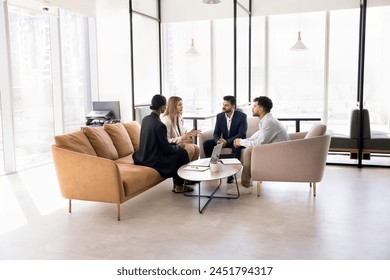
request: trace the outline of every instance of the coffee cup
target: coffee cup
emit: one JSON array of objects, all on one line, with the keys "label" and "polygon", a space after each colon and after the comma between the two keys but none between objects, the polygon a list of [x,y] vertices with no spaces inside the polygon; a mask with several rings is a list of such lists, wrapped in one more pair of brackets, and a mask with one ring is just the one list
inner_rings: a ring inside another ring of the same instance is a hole
[{"label": "coffee cup", "polygon": [[210,163],[210,171],[213,173],[219,172],[221,167],[221,164],[219,163]]}]

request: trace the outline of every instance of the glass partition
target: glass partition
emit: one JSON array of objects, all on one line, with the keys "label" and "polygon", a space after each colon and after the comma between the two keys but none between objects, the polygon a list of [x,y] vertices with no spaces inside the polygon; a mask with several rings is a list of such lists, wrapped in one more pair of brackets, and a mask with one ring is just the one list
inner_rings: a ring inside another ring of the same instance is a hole
[{"label": "glass partition", "polygon": [[328,93],[328,128],[331,133],[349,135],[350,121],[350,115],[352,110],[357,108],[356,102],[357,84],[358,70],[359,20],[359,9],[348,10],[332,11],[330,13],[329,70]]},{"label": "glass partition", "polygon": [[364,93],[364,108],[369,109],[370,119],[370,125],[372,134],[382,134],[383,137],[390,138],[390,51],[390,7],[373,7],[367,9],[366,42]]},{"label": "glass partition", "polygon": [[[308,48],[308,50],[302,51],[293,51],[289,48],[296,42],[297,38],[299,15],[295,14],[271,16],[269,18],[269,49],[268,96],[274,101],[274,108],[271,110],[279,117],[287,117],[302,116],[309,117],[322,117],[323,112],[324,92],[324,66],[325,44],[325,12],[317,12],[315,13],[307,13],[301,15],[301,23],[302,39]],[[303,123],[302,131],[309,129],[311,125],[310,123]],[[295,132],[295,126],[292,122],[288,127],[289,132]]]},{"label": "glass partition", "polygon": [[160,71],[159,64],[160,66],[159,45],[159,22],[147,17],[134,13],[133,16],[133,40],[134,82],[134,105],[149,104],[153,96],[160,93]]},{"label": "glass partition", "polygon": [[50,147],[53,142],[54,136],[53,93],[51,61],[50,36],[50,21],[48,15],[41,14],[25,9],[9,6],[8,11],[12,73],[12,95],[16,157],[16,168],[20,169],[30,165],[50,160]]},{"label": "glass partition", "polygon": [[89,102],[90,90],[89,46],[88,41],[89,36],[88,29],[88,18],[84,16],[65,10],[60,10],[60,22],[62,71],[63,102],[64,122],[64,132],[66,133],[77,130],[85,124],[86,106]]}]

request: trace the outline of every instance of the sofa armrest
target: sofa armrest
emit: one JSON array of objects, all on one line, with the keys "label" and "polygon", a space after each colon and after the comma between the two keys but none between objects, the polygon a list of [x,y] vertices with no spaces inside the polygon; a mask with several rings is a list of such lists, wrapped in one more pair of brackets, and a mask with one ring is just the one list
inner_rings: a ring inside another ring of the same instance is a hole
[{"label": "sofa armrest", "polygon": [[203,144],[206,140],[211,139],[213,139],[213,129],[211,129],[203,132],[199,135],[199,139],[198,143],[200,150],[200,158],[204,158],[205,156],[203,148]]},{"label": "sofa armrest", "polygon": [[252,151],[251,164],[251,176],[254,181],[278,181],[301,182],[320,182],[322,179],[330,142],[330,135],[321,136],[305,139],[293,140],[263,145],[254,147]]},{"label": "sofa armrest", "polygon": [[116,203],[120,203],[124,201],[124,193],[123,186],[119,170],[116,163],[111,160],[99,157],[76,152],[61,148],[54,145],[52,147],[52,155],[61,193],[64,198],[71,199],[94,201]]}]

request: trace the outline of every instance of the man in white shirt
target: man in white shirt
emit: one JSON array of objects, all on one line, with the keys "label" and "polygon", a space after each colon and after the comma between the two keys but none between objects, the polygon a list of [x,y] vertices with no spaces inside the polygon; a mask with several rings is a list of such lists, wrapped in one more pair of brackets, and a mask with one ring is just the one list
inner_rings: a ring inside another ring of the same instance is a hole
[{"label": "man in white shirt", "polygon": [[[251,185],[251,178],[250,169],[252,148],[255,146],[278,142],[290,140],[286,130],[282,125],[280,121],[275,118],[270,112],[273,106],[272,100],[265,96],[261,96],[254,99],[254,103],[252,109],[253,116],[256,116],[260,118],[259,126],[259,130],[249,138],[243,139],[238,138],[234,140],[234,146],[238,147],[242,146],[246,148],[244,152],[243,163],[243,169],[241,177],[241,182],[239,188],[241,194],[250,194],[252,190]],[[227,194],[236,195],[238,189],[235,188],[228,190]]]}]

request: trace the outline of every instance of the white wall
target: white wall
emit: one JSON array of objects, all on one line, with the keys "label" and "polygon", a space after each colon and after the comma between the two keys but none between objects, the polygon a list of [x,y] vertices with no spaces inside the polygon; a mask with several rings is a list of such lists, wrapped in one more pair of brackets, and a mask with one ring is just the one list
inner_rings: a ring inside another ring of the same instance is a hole
[{"label": "white wall", "polygon": [[49,9],[48,13],[52,14],[56,13],[57,8],[62,8],[82,14],[88,16],[95,17],[95,0],[7,0],[6,2],[12,5],[31,8],[29,9],[41,11],[43,7],[48,7]]},{"label": "white wall", "polygon": [[98,55],[99,98],[100,101],[106,101],[119,100],[121,105],[121,116],[123,121],[128,121],[132,120],[131,85],[130,50],[130,28],[128,0],[96,0],[96,16]]}]

